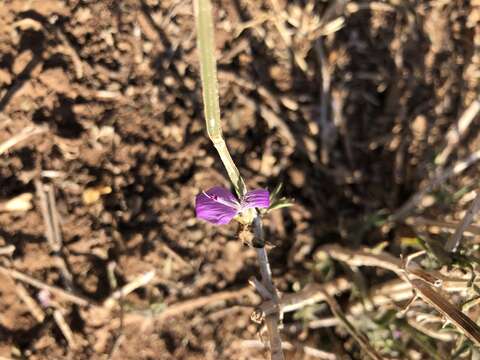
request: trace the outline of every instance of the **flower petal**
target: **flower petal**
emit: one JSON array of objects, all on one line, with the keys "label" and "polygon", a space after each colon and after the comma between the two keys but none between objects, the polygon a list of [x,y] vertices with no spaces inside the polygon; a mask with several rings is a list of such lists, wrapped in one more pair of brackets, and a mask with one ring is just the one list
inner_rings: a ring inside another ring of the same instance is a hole
[{"label": "flower petal", "polygon": [[268,190],[264,189],[258,189],[252,190],[247,192],[242,202],[243,208],[268,208],[270,205],[270,195]]},{"label": "flower petal", "polygon": [[232,218],[236,216],[239,210],[238,205],[237,207],[238,202],[233,194],[225,188],[215,187],[205,192],[203,192],[196,196],[196,204],[195,206],[197,219],[198,218],[205,220],[213,224],[218,225],[226,224],[230,222]]},{"label": "flower petal", "polygon": [[238,204],[238,201],[236,197],[232,193],[232,192],[225,188],[218,186],[214,186],[216,187],[213,187],[207,191],[205,193],[210,196],[217,197],[222,202],[226,202],[236,204]]}]

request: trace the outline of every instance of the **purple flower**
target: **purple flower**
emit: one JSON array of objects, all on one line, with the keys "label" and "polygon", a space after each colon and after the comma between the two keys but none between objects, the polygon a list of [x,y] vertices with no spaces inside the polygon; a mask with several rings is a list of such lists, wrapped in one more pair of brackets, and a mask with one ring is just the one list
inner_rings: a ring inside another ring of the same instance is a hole
[{"label": "purple flower", "polygon": [[268,208],[270,204],[269,191],[264,189],[259,189],[248,191],[240,201],[228,190],[217,186],[205,191],[196,196],[196,204],[195,206],[197,219],[198,218],[205,220],[213,224],[218,225],[227,224],[237,215],[243,212],[244,210],[254,208]]}]

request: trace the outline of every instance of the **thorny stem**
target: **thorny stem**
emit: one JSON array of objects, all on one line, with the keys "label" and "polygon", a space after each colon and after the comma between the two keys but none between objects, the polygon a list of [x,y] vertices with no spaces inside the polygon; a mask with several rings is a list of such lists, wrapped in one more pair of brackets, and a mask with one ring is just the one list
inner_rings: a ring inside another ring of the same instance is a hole
[{"label": "thorny stem", "polygon": [[[273,283],[272,278],[271,270],[265,246],[263,227],[260,215],[258,213],[253,222],[253,226],[255,238],[253,243],[255,247],[261,275],[261,281],[264,287],[268,290],[271,295],[271,299],[263,299],[266,300],[273,300],[274,304],[279,304],[280,300],[276,289]],[[280,312],[277,311],[265,317],[265,319],[270,339],[271,359],[283,359],[282,345],[278,325],[281,321],[280,316]]]},{"label": "thorny stem", "polygon": [[[196,22],[197,40],[199,51],[205,117],[208,135],[220,157],[239,198],[243,198],[246,193],[245,183],[229,152],[222,133],[219,101],[214,40],[214,25],[212,15],[212,6],[210,0],[194,0],[194,9]],[[255,235],[254,245],[257,251],[257,256],[261,274],[263,286],[271,293],[271,299],[263,299],[279,302],[278,294],[273,282],[265,244],[261,218],[257,211],[253,226]],[[277,312],[265,317],[269,337],[271,356],[271,360],[280,360],[284,359],[279,331],[280,314]]]}]

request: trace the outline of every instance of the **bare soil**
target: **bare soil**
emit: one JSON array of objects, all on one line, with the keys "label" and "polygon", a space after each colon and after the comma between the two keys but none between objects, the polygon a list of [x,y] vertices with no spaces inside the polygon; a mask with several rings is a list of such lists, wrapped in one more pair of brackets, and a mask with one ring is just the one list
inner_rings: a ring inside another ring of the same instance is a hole
[{"label": "bare soil", "polygon": [[[215,228],[194,218],[194,196],[214,185],[228,186],[226,175],[205,133],[191,2],[174,0],[110,1],[69,0],[3,0],[0,9],[0,143],[35,125],[47,130],[15,145],[0,157],[0,198],[5,201],[23,193],[34,194],[31,210],[0,212],[0,246],[15,245],[14,254],[0,258],[3,266],[88,299],[92,306],[79,306],[48,292],[52,299],[39,305],[46,316],[42,322],[34,317],[30,307],[19,298],[18,283],[4,271],[0,275],[0,356],[18,359],[264,359],[265,351],[248,348],[242,340],[257,340],[260,327],[248,318],[260,298],[245,288],[250,277],[257,274],[254,252],[239,241],[237,223]],[[282,292],[290,292],[309,282],[320,281],[313,254],[320,245],[333,242],[352,247],[388,242],[387,251],[400,253],[399,237],[409,228],[400,224],[387,229],[374,223],[378,216],[396,211],[421,185],[433,168],[434,157],[446,146],[445,132],[478,96],[480,67],[479,1],[446,1],[374,2],[370,8],[355,8],[354,2],[337,2],[224,0],[215,2],[221,107],[227,143],[250,188],[284,186],[284,195],[295,199],[295,207],[274,212],[265,219],[275,283]],[[478,186],[478,169],[473,167],[444,184],[438,191],[445,195],[422,213],[437,218],[455,218],[459,202],[449,195]],[[347,335],[329,330],[310,330],[291,315],[285,319],[284,337],[291,342],[336,352],[328,343],[349,342]],[[64,244],[57,254],[47,241],[35,180],[53,185]],[[96,308],[117,289],[149,270],[157,270],[153,280],[122,299],[122,307]],[[478,120],[447,159],[448,165],[479,148]],[[60,310],[74,337],[69,344],[52,314]],[[185,309],[167,318],[161,311],[185,303]],[[73,279],[69,286],[58,260],[63,258]],[[40,289],[24,284],[30,298],[38,302]],[[288,351],[288,358],[309,358],[300,352]],[[212,295],[201,307],[193,301]],[[328,88],[329,99],[322,98],[322,84]],[[231,296],[218,298],[227,290]]]}]

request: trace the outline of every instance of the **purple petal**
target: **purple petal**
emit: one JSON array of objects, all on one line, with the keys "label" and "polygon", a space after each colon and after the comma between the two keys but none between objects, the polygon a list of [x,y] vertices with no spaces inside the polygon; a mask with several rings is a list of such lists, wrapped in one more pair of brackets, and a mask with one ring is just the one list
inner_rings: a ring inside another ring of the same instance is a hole
[{"label": "purple petal", "polygon": [[228,189],[218,186],[214,186],[216,187],[213,187],[207,191],[205,193],[210,196],[216,197],[221,200],[223,200],[230,203],[237,204],[238,204],[238,201],[236,197]]},{"label": "purple petal", "polygon": [[269,191],[265,189],[258,189],[252,190],[247,192],[242,202],[243,208],[268,208],[270,205],[270,198]]},{"label": "purple petal", "polygon": [[214,187],[205,192],[203,192],[196,196],[196,204],[195,206],[197,219],[198,218],[205,220],[213,224],[218,225],[227,224],[236,216],[239,211],[238,201],[232,193],[226,189],[221,187]]}]

